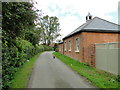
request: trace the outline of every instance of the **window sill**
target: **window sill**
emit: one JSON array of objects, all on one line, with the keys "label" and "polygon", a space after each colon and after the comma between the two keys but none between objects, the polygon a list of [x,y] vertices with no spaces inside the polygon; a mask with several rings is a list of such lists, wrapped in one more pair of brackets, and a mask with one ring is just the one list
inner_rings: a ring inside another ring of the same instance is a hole
[{"label": "window sill", "polygon": [[77,53],[79,53],[79,51],[74,51]]}]

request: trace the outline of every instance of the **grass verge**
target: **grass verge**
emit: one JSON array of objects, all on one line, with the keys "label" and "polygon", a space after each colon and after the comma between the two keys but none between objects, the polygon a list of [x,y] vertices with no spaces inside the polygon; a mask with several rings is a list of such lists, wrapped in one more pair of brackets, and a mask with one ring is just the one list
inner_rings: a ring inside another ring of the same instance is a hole
[{"label": "grass verge", "polygon": [[88,65],[84,63],[80,63],[80,62],[73,59],[69,57],[65,56],[64,55],[57,52],[52,53],[59,59],[75,71],[80,75],[85,77],[88,80],[94,85],[99,88],[116,88],[120,87],[120,83],[118,81],[118,76],[104,71],[103,70],[99,70],[93,67],[91,67]]},{"label": "grass verge", "polygon": [[11,83],[11,88],[26,88],[26,86],[28,82],[30,75],[32,71],[33,66],[38,57],[41,53],[38,54],[32,57],[29,61],[30,62],[26,62],[16,73],[14,78]]}]

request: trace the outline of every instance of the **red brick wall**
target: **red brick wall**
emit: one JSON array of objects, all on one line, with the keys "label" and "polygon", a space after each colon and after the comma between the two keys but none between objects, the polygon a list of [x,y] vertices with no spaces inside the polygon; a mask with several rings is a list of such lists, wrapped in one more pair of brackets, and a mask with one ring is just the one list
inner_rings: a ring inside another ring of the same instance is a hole
[{"label": "red brick wall", "polygon": [[[118,38],[118,33],[103,33],[87,32],[83,32],[78,34],[77,34],[70,37],[64,40],[64,44],[66,41],[67,45],[67,46],[66,50],[67,49],[65,52],[64,50],[64,55],[68,56],[77,60],[81,62],[84,62],[89,64],[93,66],[95,66],[95,43],[101,43],[114,42],[118,42],[119,39]],[[79,52],[75,52],[75,44],[76,44],[75,40],[78,36],[80,38],[80,42],[79,45],[80,43],[80,48]],[[72,46],[72,47],[71,51],[68,50],[69,48],[68,44],[69,40],[71,40]]]},{"label": "red brick wall", "polygon": [[63,44],[59,44],[58,46],[59,50],[59,53],[63,54]]},{"label": "red brick wall", "polygon": [[[81,47],[83,47],[83,45],[82,41],[83,43],[82,36],[81,34],[76,34],[78,35],[75,35],[71,37],[64,40],[64,44],[66,41],[67,45],[67,49],[66,47],[67,50],[65,51],[64,52],[65,55],[75,59],[81,62],[82,62],[83,58],[82,55],[83,51],[82,53],[82,48],[81,48],[80,48],[79,52],[75,52],[76,50],[75,49],[76,45],[75,47],[76,42],[75,39],[79,37],[80,39],[80,44],[79,42],[80,46]],[[71,41],[71,51],[68,50],[69,48],[68,43],[70,39]]]},{"label": "red brick wall", "polygon": [[95,66],[95,43],[101,43],[116,42],[120,42],[118,40],[120,40],[120,39],[118,39],[119,37],[118,38],[118,33],[102,33],[88,32],[83,32],[82,34],[84,37],[84,62],[89,63],[91,65]]}]

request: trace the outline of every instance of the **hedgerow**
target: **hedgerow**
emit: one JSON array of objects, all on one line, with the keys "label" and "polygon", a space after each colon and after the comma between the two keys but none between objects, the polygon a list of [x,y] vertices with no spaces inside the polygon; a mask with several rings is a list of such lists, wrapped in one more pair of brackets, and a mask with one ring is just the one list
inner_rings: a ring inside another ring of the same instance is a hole
[{"label": "hedgerow", "polygon": [[37,20],[38,20],[38,16],[37,11],[39,10],[35,10],[35,9],[32,2],[2,2],[2,38],[2,88],[6,90],[9,88],[10,88],[11,80],[15,79],[14,78],[15,73],[19,70],[19,68],[23,66],[26,61],[30,60],[30,58],[37,54],[37,53],[45,51],[53,50],[52,48],[44,45],[39,45],[39,41],[41,37],[40,34],[42,30],[41,31],[41,27],[39,30],[36,26],[38,24],[34,22]]},{"label": "hedgerow", "polygon": [[37,54],[37,53],[45,51],[53,50],[54,49],[48,46],[42,45],[37,45],[35,46],[33,45],[29,42],[25,40],[20,39],[16,39],[15,44],[14,46],[10,47],[6,46],[8,45],[3,44],[2,53],[2,67],[3,71],[2,72],[3,88],[9,88],[10,84],[11,84],[11,80],[14,79],[14,75],[16,71],[17,73],[17,69],[18,71],[20,67],[28,60],[30,60],[30,58]]}]

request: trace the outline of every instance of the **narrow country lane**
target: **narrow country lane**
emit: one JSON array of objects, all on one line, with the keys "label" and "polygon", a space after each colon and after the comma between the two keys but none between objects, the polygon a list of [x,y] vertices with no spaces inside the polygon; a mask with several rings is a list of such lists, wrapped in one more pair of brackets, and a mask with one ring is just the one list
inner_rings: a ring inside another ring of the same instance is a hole
[{"label": "narrow country lane", "polygon": [[88,81],[77,74],[77,73],[72,70],[62,62],[56,58],[57,59],[53,59],[52,57],[52,53],[54,52],[45,52],[41,54],[38,58],[38,59],[35,64],[33,70],[30,80],[28,84],[28,88],[93,88],[95,87],[91,85],[87,82]]}]

